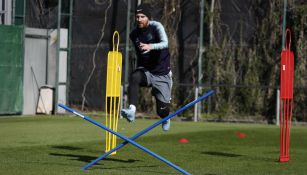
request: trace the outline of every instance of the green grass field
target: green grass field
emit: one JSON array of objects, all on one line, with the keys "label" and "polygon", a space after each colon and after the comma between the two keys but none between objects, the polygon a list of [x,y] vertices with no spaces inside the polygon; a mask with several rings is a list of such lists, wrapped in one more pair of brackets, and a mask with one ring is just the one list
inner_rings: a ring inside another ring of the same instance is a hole
[{"label": "green grass field", "polygon": [[[116,155],[108,157],[86,171],[80,171],[81,168],[104,152],[104,142],[105,132],[96,126],[80,118],[69,116],[37,116],[33,117],[0,117],[0,174],[7,175],[62,175],[95,174],[120,175],[180,174],[175,170],[146,153],[131,145],[127,145],[118,151]],[[294,175],[307,174],[307,127],[294,126],[291,131],[291,147],[290,151],[291,159],[289,163],[281,163],[277,162],[279,155],[279,128],[276,126],[251,124],[208,123],[178,122],[173,121],[170,132],[164,133],[160,126],[139,138],[137,142],[174,163],[192,174],[200,175]],[[140,119],[133,123],[129,123],[124,120],[120,120],[118,132],[129,137],[157,121]],[[185,144],[179,143],[179,138],[187,138],[190,142]],[[245,133],[247,137],[237,137],[238,132]],[[92,117],[99,122],[104,120],[100,117]]]}]

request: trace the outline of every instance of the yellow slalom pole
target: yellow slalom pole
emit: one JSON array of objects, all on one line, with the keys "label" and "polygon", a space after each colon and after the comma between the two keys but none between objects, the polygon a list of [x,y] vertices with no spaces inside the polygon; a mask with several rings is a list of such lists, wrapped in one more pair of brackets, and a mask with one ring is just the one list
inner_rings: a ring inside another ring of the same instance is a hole
[{"label": "yellow slalom pole", "polygon": [[[121,85],[122,63],[122,54],[118,51],[119,43],[119,34],[116,30],[113,35],[113,50],[108,52],[107,74],[106,85],[105,112],[106,110],[106,126],[111,129],[117,132],[119,114],[120,106],[120,95]],[[116,135],[106,132],[106,147],[105,151],[107,152],[116,147],[116,139],[117,139]],[[117,44],[115,44],[115,38],[117,35]],[[111,153],[116,155],[116,152]]]}]

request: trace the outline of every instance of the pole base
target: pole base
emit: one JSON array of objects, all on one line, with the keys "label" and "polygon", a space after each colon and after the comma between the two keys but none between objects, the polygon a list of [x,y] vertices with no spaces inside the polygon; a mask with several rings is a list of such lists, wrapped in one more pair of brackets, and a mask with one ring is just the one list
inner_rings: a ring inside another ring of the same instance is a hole
[{"label": "pole base", "polygon": [[[116,155],[116,151],[115,151],[110,154],[111,155]],[[107,153],[111,150],[105,150],[105,153]]]},{"label": "pole base", "polygon": [[289,156],[280,156],[279,161],[280,162],[288,162],[290,160]]}]

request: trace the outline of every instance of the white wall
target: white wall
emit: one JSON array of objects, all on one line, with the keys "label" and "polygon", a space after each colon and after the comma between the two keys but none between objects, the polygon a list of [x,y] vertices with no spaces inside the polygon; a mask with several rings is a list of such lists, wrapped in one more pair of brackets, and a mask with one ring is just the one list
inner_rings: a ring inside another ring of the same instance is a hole
[{"label": "white wall", "polygon": [[25,41],[24,69],[24,85],[23,94],[24,98],[23,99],[23,114],[27,115],[36,113],[36,107],[38,102],[39,88],[44,85],[45,85],[46,81],[46,77],[47,55],[47,39],[38,37],[47,37],[47,29],[40,29],[26,28],[25,31],[26,36]]},{"label": "white wall", "polygon": [[2,19],[4,22],[3,24],[7,25],[11,25],[12,23],[12,0],[0,0],[0,24],[2,24]]},{"label": "white wall", "polygon": [[[56,88],[57,85],[58,92],[57,95],[58,103],[66,104],[66,100],[67,67],[67,51],[60,51],[59,60],[59,66],[56,65],[57,54],[56,49],[57,40],[58,40],[57,30],[38,29],[32,28],[26,28],[25,33],[26,34],[25,41],[24,69],[24,91],[23,89],[24,98],[23,115],[31,115],[35,114],[39,98],[39,88],[43,86],[47,86]],[[67,29],[61,29],[61,44],[61,48],[67,48]],[[58,86],[56,83],[56,76],[57,66],[59,71]],[[66,111],[56,108],[59,113],[65,112]]]}]

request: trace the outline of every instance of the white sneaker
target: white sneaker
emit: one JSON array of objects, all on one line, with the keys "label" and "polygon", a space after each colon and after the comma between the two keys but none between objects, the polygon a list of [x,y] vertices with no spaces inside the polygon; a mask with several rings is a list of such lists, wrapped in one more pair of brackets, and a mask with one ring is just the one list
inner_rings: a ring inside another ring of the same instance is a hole
[{"label": "white sneaker", "polygon": [[166,121],[162,123],[162,127],[163,131],[168,131],[170,128],[170,119],[166,120]]},{"label": "white sneaker", "polygon": [[129,105],[129,108],[127,109],[122,109],[121,111],[121,115],[129,121],[127,122],[133,122],[135,120],[135,116],[136,108],[134,105]]}]

